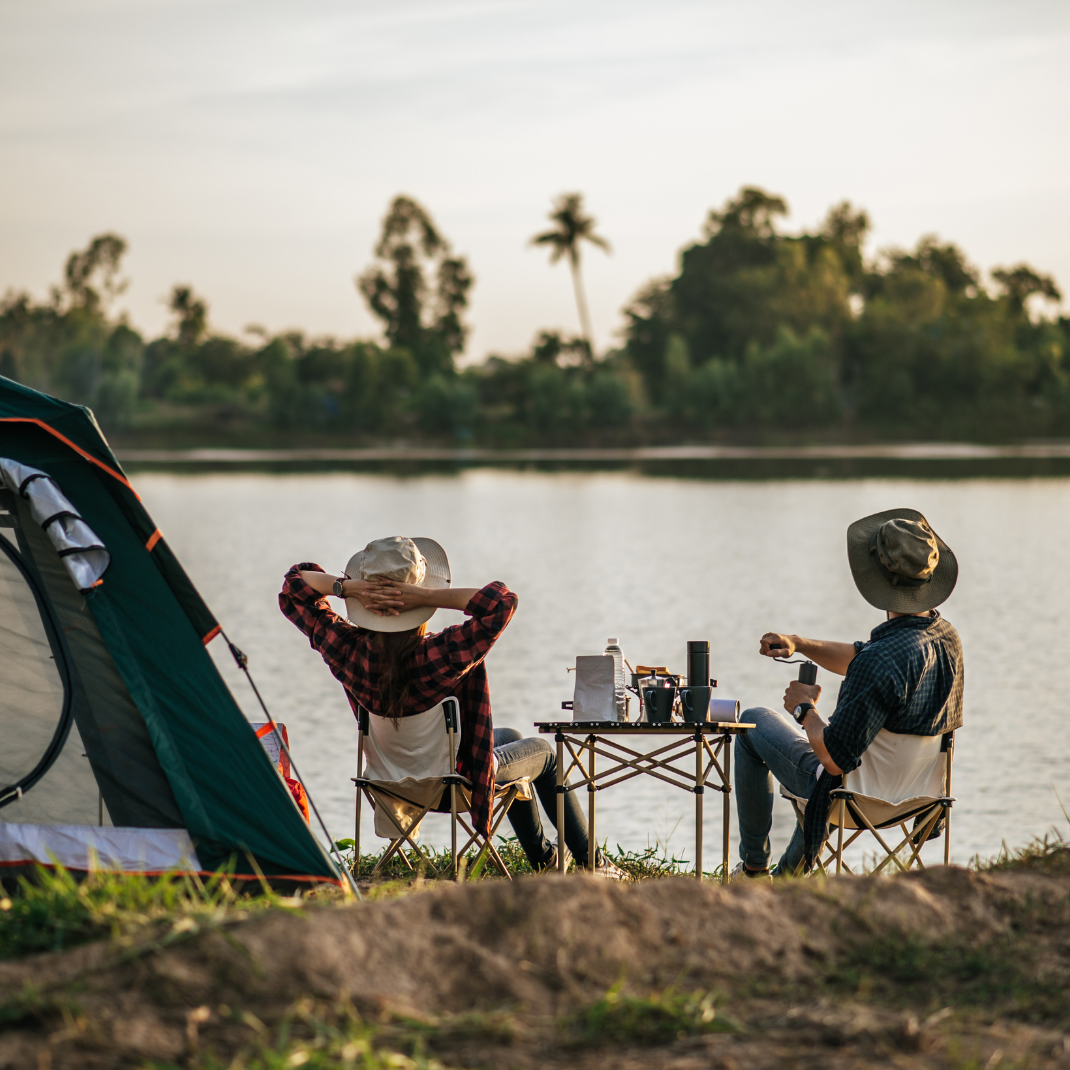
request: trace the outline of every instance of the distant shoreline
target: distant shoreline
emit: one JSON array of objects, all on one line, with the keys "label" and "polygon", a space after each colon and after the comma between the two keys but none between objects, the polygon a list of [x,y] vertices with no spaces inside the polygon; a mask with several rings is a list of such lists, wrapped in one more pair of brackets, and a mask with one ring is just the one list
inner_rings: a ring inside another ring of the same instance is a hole
[{"label": "distant shoreline", "polygon": [[830,461],[965,462],[1070,460],[1070,442],[1009,445],[987,445],[964,443],[914,443],[764,447],[696,445],[619,448],[527,448],[517,449],[384,446],[359,448],[237,448],[213,447],[179,449],[155,448],[116,448],[116,455],[123,464],[148,465],[211,466],[222,465],[436,463],[467,465],[549,463],[625,463],[714,461],[796,461],[813,462]]}]

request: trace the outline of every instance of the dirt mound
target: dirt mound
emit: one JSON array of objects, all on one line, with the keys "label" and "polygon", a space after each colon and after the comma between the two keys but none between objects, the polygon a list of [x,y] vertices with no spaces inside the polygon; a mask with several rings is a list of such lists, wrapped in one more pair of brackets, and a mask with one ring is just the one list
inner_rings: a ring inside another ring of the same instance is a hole
[{"label": "dirt mound", "polygon": [[510,1029],[441,1033],[438,1057],[469,1065],[669,1065],[667,1050],[612,1042],[597,1049],[564,1046],[561,1022],[615,987],[643,996],[669,989],[715,991],[718,1010],[740,1023],[731,1032],[675,1038],[671,1058],[684,1065],[777,1064],[784,1056],[825,1066],[886,1059],[906,1048],[915,1061],[969,1039],[987,1059],[998,1046],[991,1029],[1002,1030],[1038,1064],[1070,1064],[1070,1042],[1059,1032],[1070,1024],[1070,904],[1066,872],[975,873],[948,867],[901,879],[861,878],[720,886],[680,878],[623,887],[595,879],[551,877],[433,888],[392,900],[271,913],[198,932],[192,922],[128,947],[105,943],[0,966],[6,1030],[0,1038],[0,1067],[139,1065],[147,1058],[183,1063],[211,1050],[226,1060],[303,998],[350,1000],[366,1018],[384,1020],[406,1015],[439,1022],[495,1012],[509,1016]]}]

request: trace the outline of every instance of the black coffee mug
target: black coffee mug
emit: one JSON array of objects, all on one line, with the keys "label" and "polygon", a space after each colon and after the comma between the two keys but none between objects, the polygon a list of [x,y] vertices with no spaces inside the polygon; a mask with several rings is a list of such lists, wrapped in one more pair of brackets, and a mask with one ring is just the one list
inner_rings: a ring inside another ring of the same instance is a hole
[{"label": "black coffee mug", "polygon": [[666,723],[671,721],[676,691],[674,686],[659,686],[646,688],[643,693],[645,717],[648,723]]},{"label": "black coffee mug", "polygon": [[711,695],[713,689],[709,686],[689,686],[680,688],[681,711],[684,721],[690,723],[705,723],[708,719],[708,712]]}]

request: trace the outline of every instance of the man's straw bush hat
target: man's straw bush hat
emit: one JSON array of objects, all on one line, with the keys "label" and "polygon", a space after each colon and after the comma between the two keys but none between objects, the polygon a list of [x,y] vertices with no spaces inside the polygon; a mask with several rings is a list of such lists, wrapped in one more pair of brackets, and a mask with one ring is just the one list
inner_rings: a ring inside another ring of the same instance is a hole
[{"label": "man's straw bush hat", "polygon": [[933,530],[924,516],[915,509],[899,508],[883,511],[863,518],[850,525],[847,535],[848,556],[854,582],[860,593],[871,605],[883,610],[907,614],[921,613],[937,606],[948,598],[957,583],[958,569],[955,555]]},{"label": "man's straw bush hat", "polygon": [[[399,582],[435,589],[451,587],[451,573],[446,553],[439,543],[431,538],[394,536],[375,540],[353,556],[346,567],[346,575],[351,578],[368,579],[380,576]],[[355,598],[347,598],[347,619],[359,626],[375,632],[400,632],[415,628],[429,620],[436,611],[434,607],[419,607],[403,611],[397,616],[379,616],[367,609]]]}]

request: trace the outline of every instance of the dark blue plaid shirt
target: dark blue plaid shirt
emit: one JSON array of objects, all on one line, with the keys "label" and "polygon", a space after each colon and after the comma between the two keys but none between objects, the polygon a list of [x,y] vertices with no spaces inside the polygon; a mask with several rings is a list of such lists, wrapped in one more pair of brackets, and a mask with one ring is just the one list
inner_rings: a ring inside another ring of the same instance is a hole
[{"label": "dark blue plaid shirt", "polygon": [[964,674],[961,642],[955,628],[935,611],[931,617],[896,617],[875,627],[868,642],[855,644],[857,653],[850,664],[840,690],[835,711],[824,733],[824,742],[833,761],[845,772],[858,768],[861,756],[882,728],[895,733],[928,736],[938,735],[961,727]]}]

